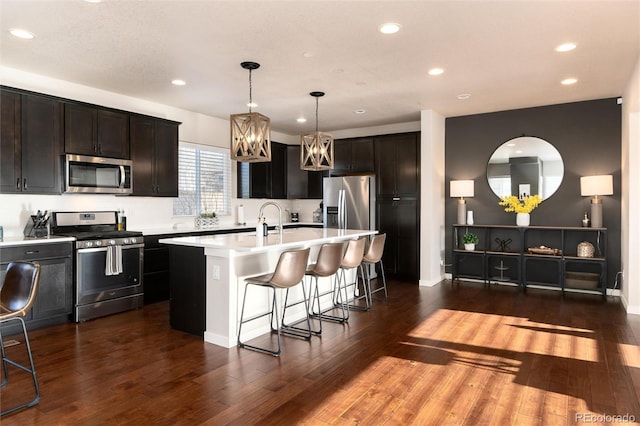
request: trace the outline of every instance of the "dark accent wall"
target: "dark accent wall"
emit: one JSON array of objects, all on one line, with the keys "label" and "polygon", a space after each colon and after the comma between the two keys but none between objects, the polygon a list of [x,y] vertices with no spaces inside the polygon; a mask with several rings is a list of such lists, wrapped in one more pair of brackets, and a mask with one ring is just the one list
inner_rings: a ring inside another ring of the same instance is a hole
[{"label": "dark accent wall", "polygon": [[475,183],[475,197],[467,199],[467,209],[473,211],[475,224],[492,224],[515,225],[515,214],[505,212],[498,204],[499,199],[490,189],[486,176],[487,163],[495,149],[510,139],[521,136],[533,136],[549,141],[560,153],[564,163],[564,176],[560,188],[531,213],[531,225],[548,226],[580,226],[584,212],[590,212],[590,197],[581,197],[580,192],[580,176],[607,174],[613,175],[614,195],[603,197],[604,225],[608,230],[608,286],[613,287],[617,271],[621,270],[621,109],[616,98],[604,99],[450,118],[446,118],[445,155],[445,185],[446,263],[451,264],[451,226],[456,220],[456,199],[449,197],[449,180],[473,179]]}]

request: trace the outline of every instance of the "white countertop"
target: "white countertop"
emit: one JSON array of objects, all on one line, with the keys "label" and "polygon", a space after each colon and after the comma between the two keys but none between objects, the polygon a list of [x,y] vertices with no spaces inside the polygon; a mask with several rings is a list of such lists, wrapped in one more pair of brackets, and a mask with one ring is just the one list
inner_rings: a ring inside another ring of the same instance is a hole
[{"label": "white countertop", "polygon": [[226,234],[202,236],[192,236],[162,239],[158,242],[165,244],[231,250],[249,252],[258,252],[279,249],[298,247],[302,244],[313,245],[358,238],[364,236],[376,234],[375,230],[357,230],[349,229],[343,230],[328,228],[292,228],[283,230],[282,241],[278,232],[270,231],[268,237],[256,236],[255,232]]},{"label": "white countertop", "polygon": [[36,244],[46,244],[55,243],[75,241],[75,238],[71,237],[54,236],[50,236],[37,238],[28,238],[21,236],[8,237],[4,237],[0,242],[0,247],[18,246]]},{"label": "white countertop", "polygon": [[[138,227],[134,230],[142,232],[144,236],[157,235],[164,235],[186,233],[194,233],[216,231],[230,231],[242,229],[246,229],[248,230],[255,229],[255,222],[253,223],[248,223],[244,225],[230,224],[221,224],[212,228],[198,229],[192,226],[186,226],[184,225],[175,227],[173,226],[165,226],[146,228],[140,228]],[[291,226],[322,226],[322,223],[310,222],[288,222],[283,224],[284,227]],[[275,223],[270,223],[269,226],[275,225]]]}]

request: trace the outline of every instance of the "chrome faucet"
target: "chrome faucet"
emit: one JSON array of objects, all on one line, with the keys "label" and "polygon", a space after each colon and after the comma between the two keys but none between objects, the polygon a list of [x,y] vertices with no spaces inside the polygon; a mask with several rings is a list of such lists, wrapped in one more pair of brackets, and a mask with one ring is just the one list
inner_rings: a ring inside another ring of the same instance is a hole
[{"label": "chrome faucet", "polygon": [[279,223],[277,227],[279,231],[280,238],[282,239],[283,232],[282,211],[281,207],[276,203],[272,201],[268,201],[264,203],[260,206],[258,218],[259,221],[262,216],[263,218],[263,211],[266,206],[270,205],[274,206],[278,209],[279,215]]}]

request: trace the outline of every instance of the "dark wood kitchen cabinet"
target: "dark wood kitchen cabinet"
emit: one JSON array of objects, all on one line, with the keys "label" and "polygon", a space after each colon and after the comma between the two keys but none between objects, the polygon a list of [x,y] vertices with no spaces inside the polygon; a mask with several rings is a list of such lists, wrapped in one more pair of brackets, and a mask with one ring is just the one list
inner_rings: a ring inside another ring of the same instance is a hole
[{"label": "dark wood kitchen cabinet", "polygon": [[287,164],[287,177],[286,181],[287,195],[287,199],[318,199],[322,198],[322,180],[324,173],[323,171],[306,171],[300,169],[300,157],[301,147],[298,145],[289,145],[286,152]]},{"label": "dark wood kitchen cabinet", "polygon": [[144,299],[144,305],[149,304],[169,299],[170,267],[170,250],[169,246],[159,244],[158,241],[163,238],[171,238],[175,235],[154,235],[144,237],[144,263],[143,267]]},{"label": "dark wood kitchen cabinet", "polygon": [[[25,318],[27,327],[31,329],[66,322],[70,319],[73,311],[73,281],[72,242],[60,242],[62,243],[38,244],[32,244],[0,248],[0,282],[4,279],[4,275],[9,263],[16,261],[27,261],[41,264],[41,271],[38,291],[32,308]],[[20,329],[12,327],[2,331],[10,334],[16,333]]]},{"label": "dark wood kitchen cabinet", "polygon": [[0,141],[0,193],[60,194],[62,190],[61,179],[62,125],[61,102],[54,98],[21,91],[2,88],[0,104],[1,118]]},{"label": "dark wood kitchen cabinet", "polygon": [[377,189],[378,194],[385,194],[397,196],[415,196],[419,191],[419,154],[418,133],[407,133],[375,136],[376,177]]},{"label": "dark wood kitchen cabinet", "polygon": [[271,142],[271,162],[258,162],[254,163],[238,162],[237,172],[238,194],[238,198],[260,198],[283,199],[287,199],[287,145],[276,142]]},{"label": "dark wood kitchen cabinet", "polygon": [[130,159],[129,144],[129,114],[122,112],[79,103],[64,103],[65,123],[65,153],[83,155],[125,159]]},{"label": "dark wood kitchen cabinet", "polygon": [[178,127],[181,123],[151,117],[132,115],[130,119],[130,150],[133,163],[132,173],[133,195],[142,196],[159,196],[178,197]]},{"label": "dark wood kitchen cabinet", "polygon": [[375,145],[377,198],[377,214],[378,228],[381,233],[386,233],[387,237],[383,259],[385,270],[391,275],[414,279],[419,279],[419,225],[420,221],[419,206],[419,142],[418,133],[407,133],[378,136],[374,137]]},{"label": "dark wood kitchen cabinet", "polygon": [[395,197],[377,196],[377,208],[378,228],[379,232],[387,234],[383,256],[383,262],[386,274],[404,278],[417,280],[419,276],[419,207],[417,198],[405,197],[401,199]]},{"label": "dark wood kitchen cabinet", "polygon": [[332,175],[361,174],[373,173],[375,169],[374,154],[374,137],[358,137],[360,138],[339,139],[334,141],[334,167],[331,172]]}]

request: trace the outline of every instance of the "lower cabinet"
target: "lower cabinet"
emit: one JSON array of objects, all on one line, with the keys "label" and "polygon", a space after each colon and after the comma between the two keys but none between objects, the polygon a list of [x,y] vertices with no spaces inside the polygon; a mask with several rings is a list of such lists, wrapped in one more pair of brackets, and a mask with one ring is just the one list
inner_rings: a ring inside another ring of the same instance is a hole
[{"label": "lower cabinet", "polygon": [[[73,271],[72,254],[73,250],[71,241],[63,243],[39,244],[0,248],[0,278],[3,282],[8,263],[17,261],[27,261],[41,264],[41,271],[39,285],[33,307],[25,318],[27,328],[31,329],[65,322],[69,320],[73,310]],[[18,324],[12,325],[3,330],[3,334],[13,334],[19,332],[20,328]]]},{"label": "lower cabinet", "polygon": [[378,232],[387,234],[384,252],[382,259],[386,273],[392,275],[404,278],[417,280],[419,276],[419,208],[417,198],[385,197],[378,197],[377,202]]},{"label": "lower cabinet", "polygon": [[164,237],[172,237],[170,236],[144,236],[144,242],[145,246],[143,260],[144,305],[162,301],[169,299],[169,290],[170,272],[169,260],[170,254],[169,247],[158,243],[158,240]]}]

